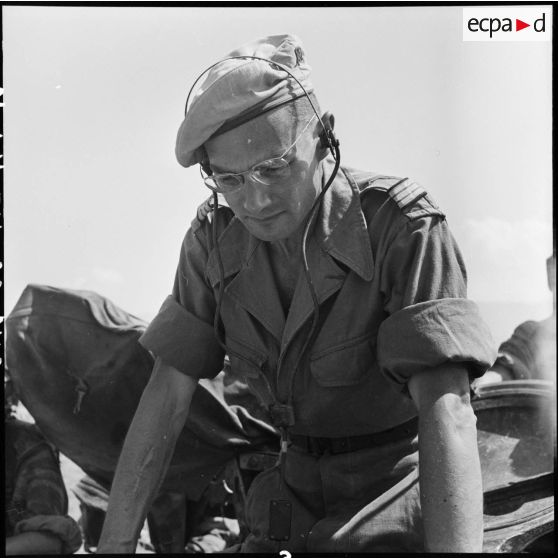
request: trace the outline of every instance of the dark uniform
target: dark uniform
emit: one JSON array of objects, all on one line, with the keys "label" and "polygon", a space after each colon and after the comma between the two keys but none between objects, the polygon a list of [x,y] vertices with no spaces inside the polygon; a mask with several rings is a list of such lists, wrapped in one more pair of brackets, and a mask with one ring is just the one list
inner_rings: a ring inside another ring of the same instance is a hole
[{"label": "dark uniform", "polygon": [[[464,263],[443,215],[421,186],[411,181],[342,169],[326,194],[308,247],[308,263],[320,306],[320,327],[309,355],[293,379],[293,368],[310,329],[313,305],[305,279],[301,273],[289,311],[285,316],[274,279],[266,242],[254,238],[228,208],[217,211],[220,249],[226,282],[221,313],[233,374],[242,376],[266,406],[287,400],[292,389],[295,419],[285,469],[286,486],[281,487],[277,467],[263,473],[254,482],[247,497],[247,518],[251,533],[242,548],[246,551],[345,551],[420,550],[423,545],[418,494],[416,409],[405,388],[411,374],[447,363],[464,363],[473,378],[482,374],[495,358],[489,333],[474,303],[466,299],[466,275]],[[139,341],[166,363],[194,377],[212,378],[222,369],[224,353],[214,336],[213,323],[219,280],[217,257],[211,241],[211,214],[204,218],[195,219],[184,240],[173,292]],[[269,540],[269,501],[286,497],[291,501],[293,520],[289,541]],[[332,160],[324,161],[324,176],[330,176]]]},{"label": "dark uniform", "polygon": [[67,554],[75,552],[81,546],[81,535],[77,523],[67,515],[68,507],[67,495],[61,475],[56,454],[33,424],[10,418],[5,421],[5,450],[6,468],[5,499],[6,515],[5,519],[6,537],[28,532],[46,532],[59,538],[63,542],[62,553]]}]

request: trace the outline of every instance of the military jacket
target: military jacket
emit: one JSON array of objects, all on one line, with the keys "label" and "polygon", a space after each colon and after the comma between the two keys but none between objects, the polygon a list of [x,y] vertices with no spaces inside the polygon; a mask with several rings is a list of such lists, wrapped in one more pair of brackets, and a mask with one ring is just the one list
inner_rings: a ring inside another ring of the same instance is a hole
[{"label": "military jacket", "polygon": [[[319,330],[309,352],[297,370],[293,369],[309,331],[314,308],[306,280],[301,272],[287,316],[282,308],[268,253],[268,244],[252,236],[229,208],[199,212],[183,241],[173,292],[139,341],[168,364],[195,378],[213,377],[222,369],[225,352],[215,337],[213,324],[220,279],[216,247],[212,244],[212,220],[217,218],[218,244],[223,264],[225,282],[220,315],[232,374],[245,380],[266,405],[288,401],[289,393],[293,395],[295,422],[291,432],[312,436],[336,437],[366,434],[389,429],[417,415],[405,386],[411,374],[449,362],[463,364],[474,378],[482,374],[497,357],[489,332],[474,303],[466,298],[466,272],[462,256],[441,211],[422,187],[410,180],[341,168],[324,198],[308,246],[308,264],[320,307]],[[334,161],[326,158],[324,177],[328,177]]]}]

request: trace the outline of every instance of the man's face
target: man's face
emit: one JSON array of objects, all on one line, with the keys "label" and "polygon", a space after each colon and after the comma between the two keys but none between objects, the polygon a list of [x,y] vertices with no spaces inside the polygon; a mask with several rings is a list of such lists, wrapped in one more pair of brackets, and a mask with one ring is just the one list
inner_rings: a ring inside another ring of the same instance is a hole
[{"label": "man's face", "polygon": [[[237,191],[223,195],[232,210],[253,236],[271,242],[288,238],[299,230],[321,188],[321,173],[317,154],[318,146],[315,119],[302,135],[295,145],[284,157],[290,164],[290,178],[279,184],[264,185],[254,180],[249,173],[244,175],[244,183]],[[213,173],[241,172],[264,160],[281,156],[295,140],[307,122],[296,125],[287,106],[277,110],[267,113],[206,142],[205,146]]]}]

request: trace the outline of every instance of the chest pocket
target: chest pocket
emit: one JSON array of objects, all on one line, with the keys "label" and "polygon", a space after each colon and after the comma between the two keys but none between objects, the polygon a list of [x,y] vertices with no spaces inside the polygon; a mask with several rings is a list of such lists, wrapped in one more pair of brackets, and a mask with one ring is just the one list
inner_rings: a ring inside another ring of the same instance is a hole
[{"label": "chest pocket", "polygon": [[356,385],[363,381],[370,372],[373,366],[375,355],[371,334],[367,333],[312,355],[310,362],[311,373],[316,382],[322,387],[339,387]]}]

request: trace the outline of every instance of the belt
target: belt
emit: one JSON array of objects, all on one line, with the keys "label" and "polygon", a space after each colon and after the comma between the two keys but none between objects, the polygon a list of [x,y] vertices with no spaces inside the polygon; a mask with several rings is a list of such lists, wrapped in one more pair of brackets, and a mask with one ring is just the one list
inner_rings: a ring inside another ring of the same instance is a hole
[{"label": "belt", "polygon": [[339,438],[313,437],[294,434],[290,435],[290,440],[293,445],[306,451],[311,454],[320,456],[328,453],[332,455],[346,453],[383,445],[387,443],[397,441],[417,434],[418,430],[418,416],[404,423],[390,429],[371,434]]}]

